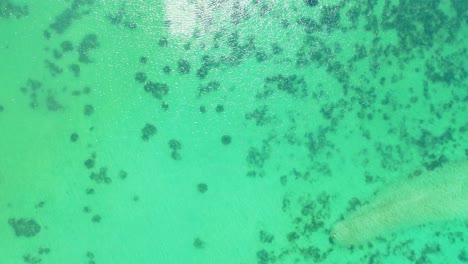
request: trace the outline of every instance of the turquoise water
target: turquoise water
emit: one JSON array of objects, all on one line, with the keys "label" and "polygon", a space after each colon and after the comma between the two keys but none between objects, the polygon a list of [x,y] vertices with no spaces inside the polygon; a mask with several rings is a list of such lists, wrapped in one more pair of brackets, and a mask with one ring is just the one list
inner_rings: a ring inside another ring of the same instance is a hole
[{"label": "turquoise water", "polygon": [[[468,5],[466,1],[298,1],[227,0],[119,1],[97,0],[49,1],[0,0],[0,245],[1,263],[239,263],[468,263],[466,207],[454,207],[455,217],[438,222],[428,214],[421,225],[410,225],[401,215],[397,230],[380,234],[358,245],[345,245],[335,242],[334,226],[373,201],[375,195],[388,190],[404,210],[413,210],[392,183],[429,175],[456,176],[436,173],[453,162],[468,159],[467,76]],[[439,197],[438,186],[423,184],[401,193]],[[462,186],[462,197],[468,197],[466,184]],[[384,219],[375,225],[385,231]],[[386,215],[384,206],[374,214]]]}]

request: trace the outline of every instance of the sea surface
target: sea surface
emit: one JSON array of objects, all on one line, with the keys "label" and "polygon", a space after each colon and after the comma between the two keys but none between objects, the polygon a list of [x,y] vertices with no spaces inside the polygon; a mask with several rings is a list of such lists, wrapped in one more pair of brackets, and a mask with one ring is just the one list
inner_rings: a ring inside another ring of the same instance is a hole
[{"label": "sea surface", "polygon": [[[354,1],[310,0],[148,0],[132,1],[110,0],[0,0],[0,263],[57,264],[168,264],[399,263],[468,263],[468,219],[459,218],[438,222],[428,218],[423,225],[411,226],[403,222],[397,231],[387,232],[358,245],[343,245],[334,240],[333,226],[372,201],[374,196],[394,183],[425,175],[455,161],[466,160],[468,155],[468,2],[463,0],[358,0]],[[429,186],[416,186],[414,191],[431,195]],[[403,206],[406,197],[396,196]],[[385,227],[385,218],[377,226]]]}]

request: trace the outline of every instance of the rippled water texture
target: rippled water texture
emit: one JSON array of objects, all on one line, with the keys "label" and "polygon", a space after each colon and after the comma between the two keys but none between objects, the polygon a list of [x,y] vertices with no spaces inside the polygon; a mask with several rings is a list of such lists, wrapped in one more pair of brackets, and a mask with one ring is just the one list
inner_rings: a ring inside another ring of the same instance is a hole
[{"label": "rippled water texture", "polygon": [[80,0],[56,1],[0,0],[0,263],[105,264],[137,263],[186,264],[212,263],[235,264],[330,263],[468,263],[468,251],[467,116],[468,87],[467,76],[468,2],[462,0],[380,1],[284,0],[180,0],[140,1]]}]

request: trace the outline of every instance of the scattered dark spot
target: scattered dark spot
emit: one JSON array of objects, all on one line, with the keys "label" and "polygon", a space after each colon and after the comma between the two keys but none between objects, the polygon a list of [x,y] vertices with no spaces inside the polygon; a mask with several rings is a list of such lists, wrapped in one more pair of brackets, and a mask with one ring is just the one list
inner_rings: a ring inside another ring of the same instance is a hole
[{"label": "scattered dark spot", "polygon": [[287,238],[289,242],[292,242],[298,239],[299,239],[299,235],[295,232],[290,232],[289,234],[288,232]]},{"label": "scattered dark spot", "polygon": [[72,133],[70,136],[70,141],[72,142],[76,142],[78,140],[79,136],[77,133]]},{"label": "scattered dark spot", "polygon": [[99,223],[101,220],[101,216],[97,214],[93,216],[91,220],[92,220],[93,223]]},{"label": "scattered dark spot", "polygon": [[132,30],[137,28],[137,26],[136,22],[130,21],[126,21],[124,24],[125,27]]},{"label": "scattered dark spot", "polygon": [[462,249],[458,255],[458,259],[462,262],[464,263],[468,263],[468,254],[465,249]]},{"label": "scattered dark spot", "polygon": [[204,95],[210,93],[214,91],[217,91],[220,87],[220,83],[217,81],[211,81],[206,85],[205,86],[201,85],[199,87],[199,96]]},{"label": "scattered dark spot", "polygon": [[74,48],[72,42],[70,41],[63,41],[60,46],[61,46],[63,52],[66,52],[73,51]]},{"label": "scattered dark spot", "polygon": [[9,225],[13,228],[16,236],[19,237],[23,236],[26,237],[33,237],[37,235],[41,230],[41,226],[33,219],[29,219],[21,218],[20,219],[10,218],[8,221]]},{"label": "scattered dark spot", "polygon": [[70,8],[66,8],[68,9],[63,10],[60,14],[56,16],[54,21],[51,25],[50,23],[50,28],[56,32],[57,34],[61,34],[65,32],[72,24],[73,20],[78,19],[80,18],[80,14],[77,11]]},{"label": "scattered dark spot", "polygon": [[170,66],[164,66],[163,68],[163,72],[166,74],[170,74],[172,70],[171,70]]},{"label": "scattered dark spot", "polygon": [[80,66],[77,64],[70,64],[68,67],[69,70],[73,73],[74,77],[79,77],[80,75]]},{"label": "scattered dark spot", "polygon": [[264,243],[268,243],[268,244],[273,242],[274,238],[274,235],[267,232],[263,230],[262,229],[259,233],[259,236],[260,242]]},{"label": "scattered dark spot", "polygon": [[106,17],[109,21],[110,23],[114,25],[118,25],[121,24],[122,21],[126,15],[124,8],[120,8],[113,14],[107,14]]},{"label": "scattered dark spot", "polygon": [[205,184],[207,183],[199,183],[197,186],[197,188],[198,192],[202,193],[206,193],[204,192],[208,191],[208,185]]},{"label": "scattered dark spot", "polygon": [[2,0],[4,1],[0,1],[0,18],[8,18],[12,16],[13,16],[17,19],[19,19],[25,16],[29,15],[29,9],[27,5],[18,5],[8,0]]},{"label": "scattered dark spot", "polygon": [[171,156],[172,159],[177,160],[181,160],[181,156],[179,152],[177,151],[172,151]]},{"label": "scattered dark spot", "polygon": [[303,1],[307,4],[306,5],[313,7],[311,6],[316,6],[318,4],[318,0],[305,0]]},{"label": "scattered dark spot", "polygon": [[262,51],[258,51],[255,53],[255,57],[257,61],[258,62],[260,63],[266,61],[268,58],[268,54],[267,56],[266,52]]},{"label": "scattered dark spot", "polygon": [[48,30],[44,30],[43,33],[43,35],[47,40],[51,38],[51,34]]},{"label": "scattered dark spot", "polygon": [[135,75],[135,80],[140,83],[144,83],[147,79],[147,77],[145,73],[143,72],[137,72]]},{"label": "scattered dark spot", "polygon": [[122,178],[122,180],[127,178],[128,174],[126,171],[121,170],[120,172],[119,170],[118,176],[121,180]]},{"label": "scattered dark spot", "polygon": [[31,254],[26,254],[24,255],[23,256],[23,262],[29,264],[38,264],[42,262],[42,258],[38,257],[40,256],[35,256]]},{"label": "scattered dark spot", "polygon": [[257,172],[253,170],[249,170],[246,174],[247,177],[251,178],[255,178],[257,176]]},{"label": "scattered dark spot", "polygon": [[91,63],[92,61],[89,57],[89,51],[95,49],[100,46],[99,45],[96,34],[87,34],[82,40],[77,50],[79,54],[79,61],[82,63]]},{"label": "scattered dark spot", "polygon": [[347,212],[351,212],[355,210],[357,208],[362,205],[362,203],[358,198],[354,197],[352,198],[348,201],[348,205]]},{"label": "scattered dark spot", "polygon": [[288,176],[284,175],[280,177],[280,182],[282,186],[286,186],[287,182],[287,177]]},{"label": "scattered dark spot", "polygon": [[195,238],[193,242],[193,246],[197,249],[203,249],[205,246],[205,242],[203,241],[199,238]]},{"label": "scattered dark spot", "polygon": [[206,113],[206,107],[202,105],[202,106],[199,107],[199,111],[202,113]]},{"label": "scattered dark spot", "polygon": [[207,184],[203,183],[199,183],[197,186],[198,191],[201,193],[205,193],[208,189],[208,188]]},{"label": "scattered dark spot", "polygon": [[181,74],[186,74],[190,73],[191,67],[191,66],[188,60],[184,59],[180,59],[178,62],[178,72]]},{"label": "scattered dark spot", "polygon": [[279,73],[278,75],[265,78],[264,91],[258,94],[256,98],[264,98],[272,94],[274,88],[276,85],[276,89],[287,93],[291,95],[296,98],[302,98],[307,97],[308,93],[307,89],[307,85],[303,77],[300,78],[296,75],[285,76]]},{"label": "scattered dark spot", "polygon": [[43,208],[45,206],[45,202],[43,201],[39,201],[41,202],[38,202],[35,206],[36,209]]},{"label": "scattered dark spot", "polygon": [[148,141],[150,138],[156,134],[157,130],[155,126],[151,124],[147,123],[141,130],[142,136],[141,136],[144,141]]},{"label": "scattered dark spot", "polygon": [[249,165],[259,168],[262,168],[265,162],[269,157],[269,153],[268,153],[266,148],[264,146],[261,150],[255,147],[250,147],[247,155],[246,159]]},{"label": "scattered dark spot", "polygon": [[95,110],[93,106],[89,104],[88,104],[84,106],[84,108],[83,112],[85,116],[89,116],[93,114]]},{"label": "scattered dark spot", "polygon": [[38,254],[41,255],[46,255],[50,253],[50,248],[46,248],[40,247],[38,250]]},{"label": "scattered dark spot", "polygon": [[216,108],[216,112],[219,113],[224,112],[224,106],[222,105],[217,105]]},{"label": "scattered dark spot", "polygon": [[48,68],[51,75],[55,77],[57,75],[61,74],[63,71],[63,69],[54,63],[48,60],[45,60],[46,67]]},{"label": "scattered dark spot", "polygon": [[168,40],[165,38],[161,38],[158,42],[159,46],[162,47],[167,47],[168,45]]},{"label": "scattered dark spot", "polygon": [[105,167],[101,167],[98,172],[92,172],[89,177],[89,178],[97,183],[102,183],[109,184],[112,182],[111,178],[107,176],[107,168]]},{"label": "scattered dark spot", "polygon": [[62,58],[63,54],[56,49],[53,50],[53,55],[55,59],[59,59]]},{"label": "scattered dark spot", "polygon": [[162,102],[161,104],[161,108],[165,111],[167,111],[169,107],[169,104],[166,102]]},{"label": "scattered dark spot", "polygon": [[276,259],[273,252],[269,252],[264,249],[257,251],[256,255],[257,257],[258,264],[264,264],[273,263],[277,260]]},{"label": "scattered dark spot", "polygon": [[90,94],[91,90],[91,88],[89,87],[84,87],[83,90],[83,94]]},{"label": "scattered dark spot", "polygon": [[181,142],[175,139],[170,139],[168,143],[169,147],[173,150],[180,150],[182,148],[182,144],[180,143]]},{"label": "scattered dark spot", "polygon": [[209,69],[208,67],[204,66],[202,66],[202,67],[198,69],[196,74],[197,76],[198,77],[202,79],[206,77],[208,75]]},{"label": "scattered dark spot", "polygon": [[227,135],[223,135],[221,138],[221,140],[222,144],[227,145],[229,145],[230,144],[232,140],[231,136]]},{"label": "scattered dark spot", "polygon": [[144,87],[144,90],[147,92],[151,93],[154,97],[158,99],[162,99],[168,93],[169,89],[170,88],[166,85],[168,84],[160,83],[158,82],[154,83],[150,81],[151,82],[146,83]]},{"label": "scattered dark spot", "polygon": [[320,24],[326,27],[328,31],[330,31],[334,29],[339,25],[340,21],[340,8],[339,4],[334,6],[324,6],[321,10],[321,15],[319,20]]},{"label": "scattered dark spot", "polygon": [[282,19],[280,22],[281,26],[284,28],[288,28],[290,24],[290,22],[286,19]]},{"label": "scattered dark spot", "polygon": [[277,43],[273,43],[271,46],[272,48],[272,52],[274,55],[278,55],[282,53],[283,51],[283,50]]},{"label": "scattered dark spot", "polygon": [[259,126],[263,126],[268,124],[271,123],[272,119],[273,119],[271,115],[270,116],[269,111],[266,105],[265,105],[255,109],[253,112],[247,113],[245,115],[245,119],[248,120],[255,120],[256,125]]},{"label": "scattered dark spot", "polygon": [[427,170],[431,171],[435,169],[443,166],[448,160],[446,156],[444,155],[440,155],[440,156],[436,158],[431,161],[424,164]]},{"label": "scattered dark spot", "polygon": [[85,160],[84,164],[87,169],[91,169],[94,168],[95,164],[95,160],[94,158],[90,158],[86,160]]},{"label": "scattered dark spot", "polygon": [[46,100],[47,109],[50,111],[55,112],[63,109],[63,106],[56,100],[54,96],[50,95],[49,95]]}]

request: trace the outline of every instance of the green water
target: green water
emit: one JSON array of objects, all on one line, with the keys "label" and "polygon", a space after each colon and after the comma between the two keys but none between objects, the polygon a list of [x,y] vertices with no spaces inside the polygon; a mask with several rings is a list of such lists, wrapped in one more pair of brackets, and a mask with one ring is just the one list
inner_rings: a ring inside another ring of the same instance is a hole
[{"label": "green water", "polygon": [[452,161],[466,160],[468,153],[467,121],[468,93],[467,71],[468,5],[464,0],[440,1],[308,1],[225,0],[123,1],[96,0],[48,1],[0,0],[0,263],[188,263],[264,264],[279,263],[467,263],[467,219],[424,224],[389,233],[358,246],[346,247],[333,242],[331,231],[336,222],[356,210],[392,182],[435,170]]}]

